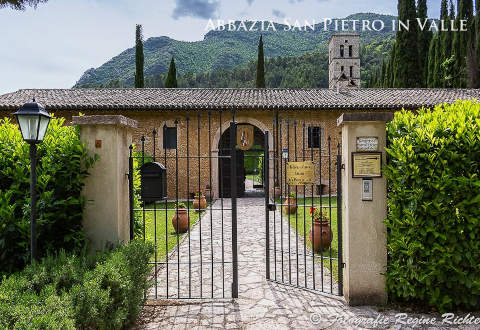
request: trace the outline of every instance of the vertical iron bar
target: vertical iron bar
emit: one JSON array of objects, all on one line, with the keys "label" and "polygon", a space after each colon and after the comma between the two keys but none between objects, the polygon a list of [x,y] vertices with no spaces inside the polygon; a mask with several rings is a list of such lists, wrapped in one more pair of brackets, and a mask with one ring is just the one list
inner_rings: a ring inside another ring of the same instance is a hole
[{"label": "vertical iron bar", "polygon": [[[223,162],[226,160],[222,158],[218,158],[219,170],[219,184],[220,182],[219,190],[221,206],[221,234],[222,256],[222,297],[225,298],[225,263],[224,258],[225,260],[224,241],[224,213],[223,209],[224,207],[224,203],[223,199],[224,189],[222,171]],[[222,127],[222,112],[223,111],[219,110],[219,120],[220,140],[218,148],[218,154],[223,156],[223,147],[221,143],[222,139],[221,138],[223,134]]]},{"label": "vertical iron bar", "polygon": [[[142,200],[143,225],[143,234],[144,242],[146,239],[146,217],[145,204]],[[144,165],[145,161],[145,136],[142,135],[141,139],[142,147],[142,166]],[[166,164],[165,165],[166,167]]]},{"label": "vertical iron bar", "polygon": [[31,259],[32,263],[38,261],[37,242],[37,195],[36,191],[37,177],[36,171],[37,159],[37,145],[34,143],[30,143],[30,159],[31,163],[30,184],[30,196],[31,200],[30,204],[31,212],[31,225],[30,223],[31,231],[31,237],[30,241],[31,247]]},{"label": "vertical iron bar", "polygon": [[[299,264],[298,243],[298,208],[298,204],[297,200],[298,196],[298,187],[299,186],[295,185],[295,206],[296,210],[295,215],[295,227],[296,249],[296,284],[298,287],[299,283]],[[297,122],[298,121],[294,120],[294,153],[295,161],[298,161],[297,156]]]},{"label": "vertical iron bar", "polygon": [[[282,283],[283,281],[284,283],[284,255],[283,234],[283,203],[284,199],[283,197],[284,193],[283,174],[282,172],[283,168],[283,150],[280,150],[279,155],[280,153],[280,209],[280,229],[281,233],[280,234],[281,256]],[[279,137],[279,144],[280,142],[279,148],[281,149],[283,148],[282,135],[282,122],[280,119],[280,125],[279,130],[281,135]]]},{"label": "vertical iron bar", "polygon": [[[332,227],[332,222],[331,201],[331,138],[329,135],[328,140],[328,159],[329,165],[328,163],[328,168],[329,174],[328,172],[329,184],[329,224],[331,229]],[[333,273],[331,248],[331,244],[330,243],[329,250],[329,255],[330,275],[330,286],[331,292],[333,295]]]},{"label": "vertical iron bar", "polygon": [[[323,229],[322,225],[323,221],[323,206],[322,185],[322,135],[320,130],[319,143],[319,169],[320,175],[319,173],[320,183],[320,209],[322,216],[320,223],[320,244],[321,248],[323,245],[323,241],[322,236]],[[321,291],[324,292],[324,270],[323,265],[324,267],[324,262],[323,249],[321,249],[320,254],[321,262],[321,266],[320,270],[321,274]],[[313,132],[314,128],[312,128],[312,134],[313,136]],[[316,138],[315,136],[314,139]]]},{"label": "vertical iron bar", "polygon": [[290,197],[290,187],[287,182],[286,170],[287,168],[287,163],[290,159],[290,121],[287,117],[286,121],[287,127],[287,151],[288,155],[286,160],[285,161],[285,181],[287,186],[288,206],[288,213],[287,217],[288,221],[288,252],[289,274],[289,284],[291,284],[291,233],[290,216],[291,218],[290,211],[291,202]]},{"label": "vertical iron bar", "polygon": [[[303,251],[304,257],[304,283],[306,288],[308,287],[307,282],[307,260],[306,241],[307,240],[306,233],[306,201],[307,197],[306,190],[306,185],[303,185],[304,198],[303,199],[304,203],[303,204],[303,221],[304,253]],[[302,161],[306,161],[305,144],[305,131],[306,125],[305,121],[303,121],[302,132]]]},{"label": "vertical iron bar", "polygon": [[343,296],[343,238],[342,209],[343,209],[342,204],[342,177],[341,172],[342,168],[342,164],[341,147],[339,142],[337,145],[337,238],[338,242],[337,246],[338,250],[337,254],[338,260],[338,294]]},{"label": "vertical iron bar", "polygon": [[187,175],[186,179],[187,183],[187,203],[188,225],[188,246],[189,278],[189,298],[193,297],[192,296],[192,285],[191,280],[192,276],[191,261],[191,244],[190,211],[190,165],[189,161],[190,157],[189,150],[189,126],[190,118],[188,115],[186,118],[186,150],[187,156],[186,160],[187,170]]},{"label": "vertical iron bar", "polygon": [[[155,254],[154,259],[155,257],[155,299],[159,298],[158,297],[158,289],[157,268],[158,261],[157,244],[157,231],[156,206],[156,202],[153,202],[154,218],[154,238]],[[154,129],[152,133],[153,141],[153,160],[155,163],[156,159],[156,130]]]},{"label": "vertical iron bar", "polygon": [[[311,199],[311,208],[312,238],[312,277],[313,287],[314,291],[316,289],[315,270],[315,254],[314,247],[315,235],[314,222],[313,209],[315,205],[314,195],[315,183],[312,184]],[[310,146],[311,158],[312,163],[314,163],[314,153],[313,130],[313,126],[310,124],[308,133],[309,135]],[[319,161],[321,167],[321,157]],[[321,191],[320,193],[320,200],[321,198]],[[321,186],[321,181],[320,183],[320,188]]]},{"label": "vertical iron bar", "polygon": [[210,209],[210,233],[211,255],[211,288],[212,290],[211,295],[212,299],[214,295],[214,259],[213,236],[213,220],[212,199],[213,201],[212,194],[212,156],[212,152],[211,129],[211,110],[208,113],[208,128],[209,150],[209,175],[210,195],[210,199],[209,203]]},{"label": "vertical iron bar", "polygon": [[[200,237],[199,239],[200,257],[200,298],[203,298],[203,267],[202,244],[202,224],[200,210],[201,206],[200,199],[199,195],[198,210],[199,233]],[[200,111],[197,114],[197,153],[198,159],[197,157],[198,163],[198,192],[200,195],[201,186],[200,179],[201,181],[200,164],[200,118],[201,120]]]},{"label": "vertical iron bar", "polygon": [[134,240],[134,193],[133,188],[134,190],[133,182],[134,178],[133,165],[133,145],[129,145],[129,172],[128,176],[129,180],[129,196],[130,218],[130,240]]},{"label": "vertical iron bar", "polygon": [[[180,298],[180,254],[179,233],[178,228],[179,224],[179,221],[177,221],[176,228],[177,250],[177,298]],[[178,143],[175,147],[175,189],[176,201],[176,205],[177,207],[179,202],[178,183]],[[179,120],[175,119],[175,131],[178,132],[178,121]],[[177,212],[177,209],[175,209],[175,212]],[[177,216],[178,218],[178,213]]]},{"label": "vertical iron bar", "polygon": [[166,141],[167,127],[165,124],[163,127],[163,139],[164,159],[164,163],[166,170],[165,178],[166,182],[166,196],[164,205],[165,219],[165,242],[166,254],[165,258],[166,264],[166,288],[167,300],[169,296],[169,283],[168,285],[169,280],[168,276],[169,272],[168,247],[168,182],[167,175],[168,177],[167,155],[167,147],[165,141]]},{"label": "vertical iron bar", "polygon": [[237,244],[237,189],[236,156],[236,125],[234,119],[234,113],[232,110],[232,121],[230,124],[230,140],[231,162],[231,203],[232,225],[232,261],[233,273],[232,294],[232,298],[238,298],[238,267]]},{"label": "vertical iron bar", "polygon": [[[274,183],[273,192],[273,201],[274,205],[276,202],[276,198],[277,198],[275,193],[277,178],[277,160],[278,162],[277,155],[278,157],[277,148],[277,140],[276,142],[277,136],[276,137],[277,132],[277,128],[275,119],[274,118],[272,128],[273,126],[273,140],[272,138],[273,144],[274,155],[273,160],[273,185]],[[274,209],[273,216],[273,227],[274,249],[274,277],[276,281],[277,279],[277,266],[276,261],[277,263],[276,252],[276,212]],[[278,116],[277,119],[278,121]]]},{"label": "vertical iron bar", "polygon": [[270,234],[269,211],[269,139],[269,132],[265,130],[264,141],[264,173],[263,175],[265,179],[264,181],[265,199],[265,209],[266,231],[266,279],[269,280],[270,278]]}]

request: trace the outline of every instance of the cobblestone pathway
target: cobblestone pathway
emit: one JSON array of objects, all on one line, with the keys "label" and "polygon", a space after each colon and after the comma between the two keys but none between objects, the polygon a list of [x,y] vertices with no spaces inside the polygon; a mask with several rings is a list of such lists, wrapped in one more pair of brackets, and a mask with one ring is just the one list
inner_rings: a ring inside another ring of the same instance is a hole
[{"label": "cobblestone pathway", "polygon": [[[395,311],[388,310],[380,312],[373,307],[363,307],[355,308],[347,306],[342,298],[331,296],[265,281],[265,231],[264,198],[244,198],[238,199],[239,299],[184,300],[183,298],[201,296],[208,298],[212,296],[222,298],[231,296],[231,283],[232,273],[231,262],[222,266],[222,247],[225,261],[231,261],[231,234],[230,211],[223,210],[223,230],[224,240],[222,240],[221,211],[208,211],[203,215],[200,223],[190,230],[190,245],[188,237],[183,240],[179,250],[171,254],[169,268],[163,267],[157,273],[157,292],[153,287],[148,293],[149,299],[157,296],[158,300],[149,300],[141,315],[136,328],[143,329],[189,329],[194,328],[217,329],[308,329],[393,328],[398,329],[406,327],[396,323]],[[330,272],[324,267],[323,275],[325,291],[330,291]],[[169,283],[169,297],[182,298],[172,301],[161,300],[167,295],[166,285],[167,274]],[[307,283],[312,281],[312,269],[307,257]],[[321,273],[317,262],[315,277],[317,286],[321,283]],[[302,255],[299,259],[299,274],[304,274],[304,259]],[[284,218],[284,240],[289,238],[285,229],[288,225]],[[374,326],[368,323],[376,319],[383,322]],[[212,209],[220,209],[220,201],[216,201]],[[277,255],[277,274],[282,266]],[[276,231],[279,238],[279,216],[278,212]],[[355,324],[351,324],[339,322],[347,319],[351,322],[362,322]],[[296,272],[293,271],[292,283],[296,284]],[[303,240],[299,237],[299,246],[303,251]],[[332,282],[333,293],[337,292],[336,283]],[[296,259],[292,259],[293,270],[296,269]],[[230,208],[229,200],[224,200],[226,208]],[[297,237],[291,232],[290,237],[293,242]],[[284,263],[284,268],[288,275],[288,263]],[[291,244],[291,251],[296,250],[296,244]],[[426,315],[408,315],[419,317],[433,317]],[[303,275],[298,278],[301,285],[304,279]],[[440,323],[432,328],[441,328]],[[212,247],[214,264],[212,268]],[[202,240],[200,249],[200,229]]]}]

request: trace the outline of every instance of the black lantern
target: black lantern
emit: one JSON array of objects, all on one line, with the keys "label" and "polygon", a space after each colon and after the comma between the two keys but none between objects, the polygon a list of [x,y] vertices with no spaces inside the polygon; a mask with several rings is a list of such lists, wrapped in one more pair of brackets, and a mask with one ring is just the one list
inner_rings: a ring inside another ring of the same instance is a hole
[{"label": "black lantern", "polygon": [[44,137],[50,121],[51,117],[42,105],[38,103],[33,98],[33,101],[25,104],[14,114],[17,118],[23,138],[26,142],[35,144],[43,141]]},{"label": "black lantern", "polygon": [[33,101],[25,104],[14,114],[17,118],[23,138],[30,146],[31,173],[30,178],[31,216],[31,253],[32,261],[37,259],[37,223],[36,208],[37,196],[35,186],[36,188],[36,165],[37,161],[36,158],[37,144],[43,140],[49,124],[51,117],[41,104],[35,102],[35,98]]}]

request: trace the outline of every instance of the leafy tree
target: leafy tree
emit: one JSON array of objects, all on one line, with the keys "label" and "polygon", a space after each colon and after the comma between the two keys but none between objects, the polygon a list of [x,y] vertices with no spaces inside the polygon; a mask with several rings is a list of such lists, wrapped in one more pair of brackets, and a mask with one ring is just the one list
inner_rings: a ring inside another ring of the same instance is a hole
[{"label": "leafy tree", "polygon": [[259,40],[258,49],[257,71],[256,84],[256,88],[264,88],[266,87],[265,82],[265,68],[264,57],[263,40],[263,36],[261,35]]},{"label": "leafy tree", "polygon": [[[459,73],[454,80],[455,87],[466,87],[467,83],[467,56],[471,56],[472,48],[470,41],[470,37],[467,32],[457,31],[454,35],[452,50],[453,54],[455,54],[455,70]],[[458,13],[456,18],[457,28],[460,28],[460,20],[467,20],[467,26],[469,26],[473,17],[473,0],[458,0]]]},{"label": "leafy tree", "polygon": [[165,88],[177,88],[178,86],[177,80],[176,67],[175,62],[173,56],[172,56],[169,69],[168,74],[165,81],[165,85],[164,83]]},{"label": "leafy tree", "polygon": [[134,81],[135,88],[144,88],[144,57],[143,44],[142,25],[136,24],[136,38],[135,61],[136,70],[135,75],[135,83]]},{"label": "leafy tree", "polygon": [[416,22],[416,14],[415,0],[398,0],[398,20],[404,22],[411,22],[408,30],[404,28],[398,30],[396,37],[396,48],[394,68],[395,76],[393,86],[397,88],[410,88],[419,87],[423,85],[422,77],[417,47],[413,46],[418,44],[418,28]]},{"label": "leafy tree", "polygon": [[39,3],[45,3],[49,0],[0,0],[0,8],[8,7],[12,8],[16,10],[25,10],[26,6],[28,6],[36,8]]},{"label": "leafy tree", "polygon": [[[418,46],[420,71],[422,72],[423,79],[423,86],[427,85],[428,66],[429,60],[429,46],[431,42],[433,37],[433,33],[428,29],[428,25],[425,25],[425,29],[423,31],[419,31],[418,36]],[[428,18],[427,10],[427,0],[418,0],[417,11],[417,16],[421,19],[422,23]]]}]

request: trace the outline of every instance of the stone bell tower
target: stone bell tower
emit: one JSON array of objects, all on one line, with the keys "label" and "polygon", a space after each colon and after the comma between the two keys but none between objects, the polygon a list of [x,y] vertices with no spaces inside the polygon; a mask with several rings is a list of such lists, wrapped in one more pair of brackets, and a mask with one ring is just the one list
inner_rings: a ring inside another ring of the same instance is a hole
[{"label": "stone bell tower", "polygon": [[329,89],[358,88],[360,87],[360,38],[358,34],[333,34],[329,41]]}]

